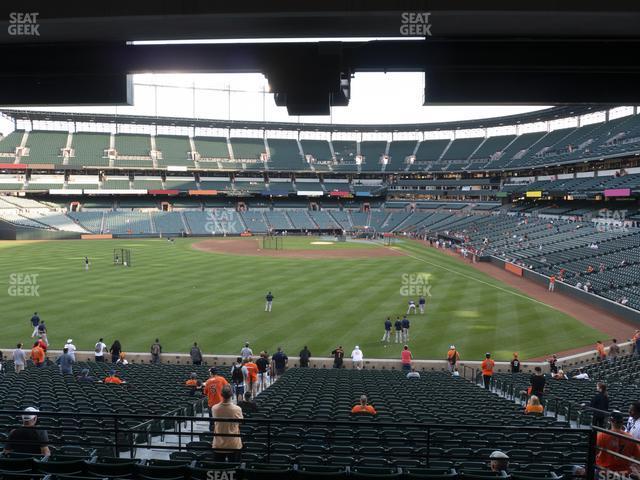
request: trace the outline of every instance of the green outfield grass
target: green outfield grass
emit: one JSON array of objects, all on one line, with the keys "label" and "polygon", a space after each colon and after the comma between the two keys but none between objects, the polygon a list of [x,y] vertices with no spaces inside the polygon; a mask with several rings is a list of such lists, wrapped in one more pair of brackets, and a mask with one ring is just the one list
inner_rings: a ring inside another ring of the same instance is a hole
[{"label": "green outfield grass", "polygon": [[[238,353],[244,341],[250,341],[255,351],[266,349],[272,353],[279,344],[292,356],[306,344],[315,356],[326,356],[339,343],[349,352],[358,343],[367,357],[400,357],[400,345],[382,346],[381,341],[384,317],[404,314],[408,298],[400,293],[408,282],[414,287],[427,278],[430,291],[426,315],[412,315],[410,348],[417,358],[442,358],[451,342],[456,344],[464,359],[479,359],[489,350],[498,359],[507,359],[517,350],[524,359],[591,344],[603,334],[437,251],[404,241],[395,246],[408,255],[367,259],[312,259],[262,258],[208,253],[192,249],[193,239],[177,239],[175,243],[153,240],[63,241],[30,243],[0,242],[0,278],[4,287],[1,292],[0,346],[7,348],[19,341],[30,343],[30,316],[36,309],[48,325],[52,346],[59,349],[70,336],[80,350],[91,350],[99,336],[109,344],[118,337],[125,351],[146,351],[157,336],[167,352],[187,352],[193,341],[198,341],[206,353]],[[12,284],[27,279],[24,274],[35,274],[39,296],[10,296]],[[113,248],[130,248],[132,253],[133,268],[114,267]],[[264,296],[269,289],[276,295],[272,314],[264,313]],[[304,248],[312,238],[287,239],[285,248]],[[91,260],[91,271],[84,271],[83,259],[86,254]],[[362,244],[346,243],[332,248],[351,248]]]}]

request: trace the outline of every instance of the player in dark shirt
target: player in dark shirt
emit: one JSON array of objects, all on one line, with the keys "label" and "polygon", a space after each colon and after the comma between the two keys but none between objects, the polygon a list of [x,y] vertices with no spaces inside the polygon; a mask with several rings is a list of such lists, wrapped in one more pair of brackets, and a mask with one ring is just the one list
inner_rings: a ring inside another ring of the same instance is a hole
[{"label": "player in dark shirt", "polygon": [[395,322],[394,321],[395,335],[395,343],[400,343],[401,341],[402,327],[402,322],[398,316]]}]

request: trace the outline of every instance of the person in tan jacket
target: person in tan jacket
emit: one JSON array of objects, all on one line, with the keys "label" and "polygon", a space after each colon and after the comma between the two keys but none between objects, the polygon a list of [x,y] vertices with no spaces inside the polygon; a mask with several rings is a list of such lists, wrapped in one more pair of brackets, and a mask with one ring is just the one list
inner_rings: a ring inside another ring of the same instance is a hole
[{"label": "person in tan jacket", "polygon": [[212,414],[214,422],[214,436],[212,444],[214,451],[214,458],[216,462],[239,462],[241,457],[242,441],[240,435],[240,422],[226,422],[214,421],[217,419],[243,419],[242,409],[238,406],[232,403],[232,391],[230,385],[226,385],[221,389],[222,402],[212,407]]}]

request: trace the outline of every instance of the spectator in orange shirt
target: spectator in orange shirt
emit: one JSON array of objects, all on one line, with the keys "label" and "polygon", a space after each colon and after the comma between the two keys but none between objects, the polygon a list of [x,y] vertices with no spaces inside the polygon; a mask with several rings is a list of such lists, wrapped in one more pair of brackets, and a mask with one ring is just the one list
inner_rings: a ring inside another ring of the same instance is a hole
[{"label": "spectator in orange shirt", "polygon": [[258,369],[257,364],[253,361],[252,357],[248,357],[243,360],[243,364],[247,371],[247,391],[252,394],[250,396],[255,396],[257,392],[258,374]]},{"label": "spectator in orange shirt", "polygon": [[460,359],[460,357],[459,353],[456,349],[455,345],[451,345],[450,348],[447,353],[448,370],[452,373],[456,370],[457,363]]},{"label": "spectator in orange shirt", "polygon": [[197,373],[193,372],[191,374],[189,379],[185,381],[185,385],[189,391],[190,395],[194,396],[197,391],[202,389],[202,384],[198,379],[197,377]]},{"label": "spectator in orange shirt", "polygon": [[543,414],[544,408],[541,404],[539,399],[536,395],[532,395],[529,400],[525,408],[525,414]]},{"label": "spectator in orange shirt", "polygon": [[[213,419],[212,408],[222,401],[221,391],[224,386],[229,384],[225,378],[218,374],[216,368],[214,367],[209,369],[209,379],[202,385],[203,393],[207,395],[208,410],[210,418]],[[210,430],[214,431],[214,423],[212,419],[210,422]]]},{"label": "spectator in orange shirt", "polygon": [[407,345],[404,345],[403,349],[401,353],[401,359],[402,367],[403,371],[408,372],[412,369],[411,368],[412,354]]},{"label": "spectator in orange shirt", "polygon": [[45,360],[45,351],[40,347],[39,342],[35,342],[30,355],[35,367],[40,367],[44,366]]},{"label": "spectator in orange shirt", "polygon": [[[640,456],[640,448],[631,440],[612,435],[606,432],[597,432],[597,446],[599,450],[596,457],[596,466],[601,469],[621,473],[629,472],[631,467],[631,462],[615,456],[600,449],[604,449],[629,457],[638,459]],[[623,426],[623,417],[622,413],[618,411],[614,411],[610,417],[611,426],[610,431],[625,437],[632,439],[630,434],[624,431]]]},{"label": "spectator in orange shirt", "polygon": [[352,414],[365,414],[376,415],[376,411],[374,407],[368,404],[368,400],[366,395],[361,395],[359,404],[354,406],[351,411]]},{"label": "spectator in orange shirt", "polygon": [[485,359],[482,363],[481,366],[482,373],[484,386],[486,389],[490,389],[490,384],[495,364],[494,360],[491,359],[491,354],[486,352]]},{"label": "spectator in orange shirt", "polygon": [[126,382],[118,377],[115,370],[111,370],[108,376],[104,379],[103,383],[108,384],[115,384],[119,385],[121,384],[125,384]]},{"label": "spectator in orange shirt", "polygon": [[599,361],[603,361],[605,360],[607,355],[605,349],[604,345],[599,339],[596,343],[596,347],[597,357]]}]

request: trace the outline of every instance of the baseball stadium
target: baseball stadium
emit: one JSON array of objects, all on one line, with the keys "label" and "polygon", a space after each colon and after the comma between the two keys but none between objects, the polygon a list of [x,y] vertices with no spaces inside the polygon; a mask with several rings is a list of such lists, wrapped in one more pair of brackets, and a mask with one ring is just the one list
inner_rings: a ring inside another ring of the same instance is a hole
[{"label": "baseball stadium", "polygon": [[[531,68],[524,81],[510,46],[477,44],[464,53],[455,42],[392,37],[393,28],[430,37],[438,15],[352,5],[341,13],[377,16],[381,39],[322,42],[346,23],[334,12],[312,1],[296,15],[252,10],[232,13],[251,20],[256,35],[269,38],[278,24],[285,38],[298,38],[303,24],[321,39],[282,43],[239,42],[226,23],[231,13],[207,10],[208,26],[190,14],[165,11],[177,19],[162,37],[148,32],[164,20],[126,10],[122,17],[103,12],[93,17],[95,32],[65,29],[76,22],[64,12],[10,15],[9,35],[41,28],[47,40],[2,40],[5,57],[0,83],[13,89],[1,94],[0,121],[0,278],[3,284],[0,327],[0,479],[197,479],[216,480],[345,479],[640,479],[640,112],[633,45],[623,42],[604,63],[612,75],[571,41],[533,42]],[[380,88],[370,71],[410,72],[425,76],[425,106],[396,105],[392,92],[355,101],[357,88]],[[536,16],[504,9],[521,29],[533,28]],[[113,73],[96,75],[94,54],[114,59]],[[536,63],[538,53],[563,55],[570,67]],[[480,65],[487,51],[494,51],[500,79]],[[639,12],[620,10],[615,25],[619,33]],[[587,81],[571,72],[572,61],[598,73]],[[410,57],[417,51],[431,53],[432,69]],[[372,35],[362,24],[338,38]],[[595,80],[612,82],[603,91],[585,90]],[[388,105],[390,122],[382,109],[358,110],[377,102]],[[470,68],[481,88],[473,89],[463,69]],[[239,74],[220,88],[216,75]],[[466,105],[460,113],[429,106]],[[558,86],[553,92],[535,88],[543,81]],[[123,21],[121,32],[107,28],[112,21]],[[284,57],[306,72],[291,72]],[[113,43],[93,44],[96,33]],[[65,56],[75,65],[58,71]],[[224,39],[210,45],[194,38]],[[113,36],[135,42],[118,46]],[[437,108],[429,117],[419,108]],[[518,108],[471,107],[480,104]]]}]

